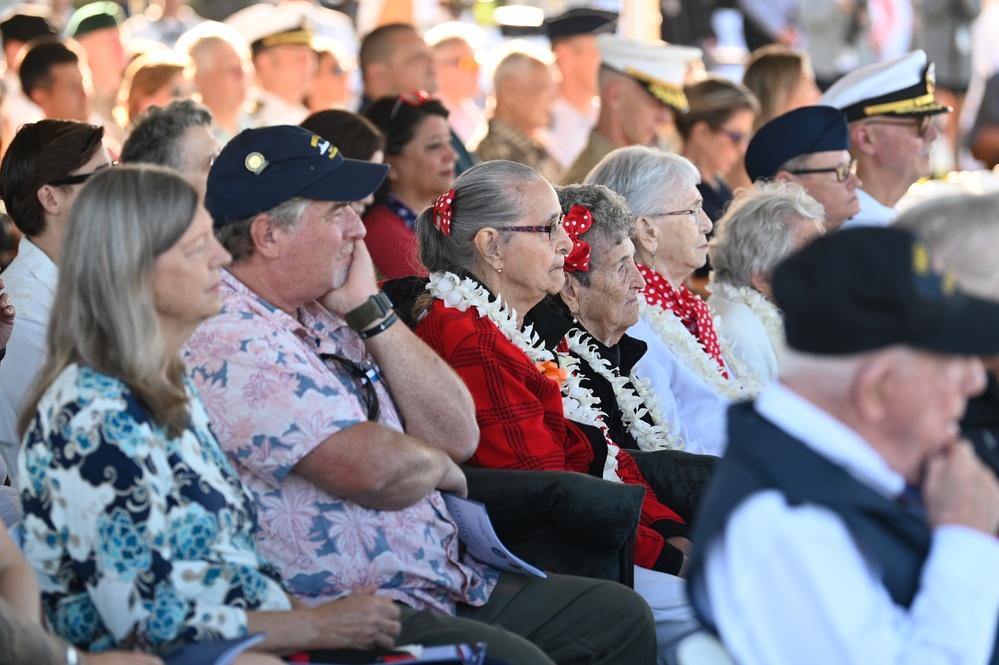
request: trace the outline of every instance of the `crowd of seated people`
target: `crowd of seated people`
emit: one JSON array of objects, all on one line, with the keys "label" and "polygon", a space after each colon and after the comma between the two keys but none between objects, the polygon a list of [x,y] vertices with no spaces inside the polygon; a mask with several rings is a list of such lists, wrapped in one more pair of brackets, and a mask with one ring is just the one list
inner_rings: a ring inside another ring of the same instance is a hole
[{"label": "crowd of seated people", "polygon": [[[982,212],[956,199],[899,220],[928,242],[900,229],[838,229],[893,222],[902,190],[927,170],[935,117],[951,110],[933,99],[933,67],[922,50],[851,72],[817,101],[806,56],[792,50],[760,53],[790,57],[795,73],[781,91],[692,76],[700,49],[618,38],[605,14],[574,10],[548,25],[566,71],[588,51],[595,114],[571,139],[580,151],[568,156],[545,127],[556,104],[552,58],[532,47],[499,51],[491,109],[466,149],[437,90],[437,53],[414,25],[388,22],[359,39],[357,112],[346,109],[352,54],[313,35],[328,10],[302,3],[250,5],[219,25],[170,8],[161,48],[128,41],[119,5],[98,1],[75,13],[59,38],[60,16],[31,9],[0,25],[0,36],[22,46],[7,62],[20,83],[6,100],[0,194],[20,242],[0,282],[0,457],[8,485],[3,514],[21,544],[0,527],[0,636],[13,662],[157,664],[177,645],[266,634],[237,665],[376,659],[398,645],[487,644],[487,664],[673,664],[677,642],[706,625],[741,663],[883,662],[923,647],[928,662],[991,663],[999,584],[969,579],[999,561],[999,483],[958,436],[965,400],[989,386],[965,432],[989,460],[995,387],[977,358],[999,352],[989,328],[999,320],[993,281],[966,269],[989,265],[990,227],[955,251],[934,218]],[[619,581],[549,571],[547,579],[504,571],[474,558],[462,541],[447,495],[475,496],[478,481],[503,486],[505,475],[584,479],[635,496],[633,513],[610,516],[628,535]],[[725,175],[744,171],[760,180],[733,194]],[[470,37],[453,66],[479,72]],[[781,639],[802,598],[807,629]],[[843,578],[823,578],[814,559],[823,557]],[[854,615],[830,579],[859,599]],[[747,581],[756,565],[774,575]],[[786,561],[790,583],[773,583]]]}]

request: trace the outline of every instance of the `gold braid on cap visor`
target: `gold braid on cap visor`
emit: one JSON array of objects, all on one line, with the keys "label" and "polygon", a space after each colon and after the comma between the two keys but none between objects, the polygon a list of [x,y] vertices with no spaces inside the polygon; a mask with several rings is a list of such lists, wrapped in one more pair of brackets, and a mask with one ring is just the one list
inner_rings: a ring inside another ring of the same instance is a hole
[{"label": "gold braid on cap visor", "polygon": [[639,82],[660,102],[681,112],[687,112],[690,108],[682,87],[647,75],[630,66],[625,69],[626,74]]},{"label": "gold braid on cap visor", "polygon": [[300,29],[281,33],[262,38],[259,42],[265,47],[269,47],[285,45],[300,45],[311,46],[312,34],[309,30]]}]

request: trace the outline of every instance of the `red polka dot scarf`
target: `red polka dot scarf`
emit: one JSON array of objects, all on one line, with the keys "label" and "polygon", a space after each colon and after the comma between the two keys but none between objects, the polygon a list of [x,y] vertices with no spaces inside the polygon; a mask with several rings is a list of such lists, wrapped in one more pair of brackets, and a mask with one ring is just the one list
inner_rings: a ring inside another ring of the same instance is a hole
[{"label": "red polka dot scarf", "polygon": [[563,268],[565,272],[587,272],[589,267],[591,249],[589,244],[578,237],[589,230],[593,223],[593,217],[591,211],[582,205],[574,205],[564,217],[564,228],[573,243],[573,247],[570,253],[566,256]]},{"label": "red polka dot scarf", "polygon": [[704,301],[681,284],[679,292],[663,277],[652,269],[639,264],[638,268],[646,281],[646,286],[643,292],[647,303],[672,311],[676,315],[691,334],[697,338],[705,352],[717,361],[721,367],[726,378],[728,377],[717,336],[708,307]]}]

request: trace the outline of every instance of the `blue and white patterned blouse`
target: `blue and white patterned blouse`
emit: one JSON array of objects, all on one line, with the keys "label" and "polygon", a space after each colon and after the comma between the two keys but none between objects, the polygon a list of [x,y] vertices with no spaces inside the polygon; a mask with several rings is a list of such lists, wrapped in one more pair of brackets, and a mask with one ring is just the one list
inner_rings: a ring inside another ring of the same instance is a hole
[{"label": "blue and white patterned blouse", "polygon": [[197,640],[245,635],[248,609],[290,610],[288,597],[256,553],[253,536],[257,520],[253,502],[218,446],[203,406],[190,383],[185,384],[190,401],[188,426],[179,437],[170,439],[123,382],[85,367],[70,365],[44,393],[18,459],[23,507],[24,554],[38,574],[45,612],[52,630],[78,646],[96,650],[113,648],[134,632],[154,644],[176,639]]}]

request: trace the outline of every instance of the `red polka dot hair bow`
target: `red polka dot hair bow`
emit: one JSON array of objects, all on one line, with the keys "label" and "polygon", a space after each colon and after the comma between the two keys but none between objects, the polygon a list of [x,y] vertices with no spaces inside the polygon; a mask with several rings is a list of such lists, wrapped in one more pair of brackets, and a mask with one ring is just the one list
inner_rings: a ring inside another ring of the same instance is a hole
[{"label": "red polka dot hair bow", "polygon": [[580,236],[590,229],[593,223],[593,216],[590,210],[580,205],[574,205],[564,217],[564,228],[573,244],[571,252],[566,256],[563,268],[564,272],[587,272],[589,268],[591,251],[589,243],[579,239]]},{"label": "red polka dot hair bow", "polygon": [[450,226],[453,212],[452,205],[456,192],[452,189],[439,196],[434,206],[433,217],[433,221],[436,228],[446,236],[450,236]]}]

